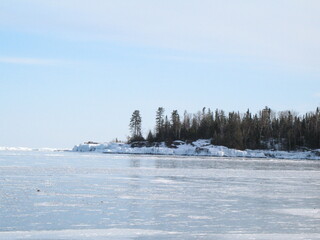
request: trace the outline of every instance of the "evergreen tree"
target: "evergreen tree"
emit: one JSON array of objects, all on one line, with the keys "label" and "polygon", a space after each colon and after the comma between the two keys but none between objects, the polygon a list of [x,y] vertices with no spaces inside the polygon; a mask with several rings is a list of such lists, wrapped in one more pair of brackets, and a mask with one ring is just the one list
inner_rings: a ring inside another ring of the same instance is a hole
[{"label": "evergreen tree", "polygon": [[182,140],[186,140],[190,138],[190,134],[189,131],[190,133],[191,123],[191,114],[188,114],[187,111],[184,111],[184,115],[181,127],[181,129],[180,137]]},{"label": "evergreen tree", "polygon": [[165,116],[164,127],[164,138],[163,136],[164,141],[170,141],[172,140],[170,134],[171,125],[169,120],[168,119],[167,115]]},{"label": "evergreen tree", "polygon": [[[278,115],[267,106],[256,114],[252,115],[248,109],[244,115],[237,112],[230,112],[227,116],[223,110],[216,110],[214,113],[209,109],[204,108],[196,114],[190,114],[185,111],[181,121],[177,110],[172,110],[170,121],[166,115],[164,118],[164,109],[159,107],[156,113],[156,117],[155,136],[150,130],[148,137],[148,141],[166,141],[168,144],[174,140],[196,140],[200,138],[212,139],[212,144],[225,146],[240,149],[259,149],[263,148],[283,150],[292,150],[303,147],[306,148],[320,148],[320,111],[318,107],[315,112],[311,112],[301,116],[291,111],[283,111],[278,113]],[[137,114],[136,110],[133,115],[130,125],[132,133],[132,139],[135,139],[141,135],[141,118],[139,112]]]},{"label": "evergreen tree", "polygon": [[130,126],[131,136],[130,141],[137,141],[144,140],[141,133],[141,124],[142,120],[140,115],[140,111],[139,110],[135,110],[132,115],[130,121],[129,128]]},{"label": "evergreen tree", "polygon": [[241,128],[241,122],[239,113],[231,112],[229,115],[226,126],[225,127],[225,133],[224,144],[228,147],[232,148],[243,149],[243,138]]},{"label": "evergreen tree", "polygon": [[251,140],[252,138],[252,126],[253,122],[251,114],[249,110],[250,109],[248,109],[242,120],[241,126],[243,141],[243,145],[244,149],[249,148],[252,146]]},{"label": "evergreen tree", "polygon": [[164,113],[165,109],[163,107],[159,107],[157,111],[156,112],[156,128],[155,126],[156,134],[156,139],[159,141],[163,141],[164,139]]},{"label": "evergreen tree", "polygon": [[171,135],[174,141],[175,140],[180,139],[180,135],[181,127],[180,117],[177,110],[173,110],[173,111],[171,115],[171,120],[172,124],[171,126],[172,128]]},{"label": "evergreen tree", "polygon": [[147,136],[147,139],[146,140],[151,143],[154,142],[155,139],[151,131],[152,130],[150,130]]}]

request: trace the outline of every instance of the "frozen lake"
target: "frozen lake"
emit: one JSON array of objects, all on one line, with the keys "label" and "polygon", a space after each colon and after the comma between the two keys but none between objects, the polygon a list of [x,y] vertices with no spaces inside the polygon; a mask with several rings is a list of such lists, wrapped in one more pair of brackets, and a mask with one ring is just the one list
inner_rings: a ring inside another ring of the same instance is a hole
[{"label": "frozen lake", "polygon": [[320,239],[320,161],[304,160],[252,159],[230,158],[121,155],[111,155],[96,153],[0,151],[0,239],[219,239],[266,239],[291,239]]}]

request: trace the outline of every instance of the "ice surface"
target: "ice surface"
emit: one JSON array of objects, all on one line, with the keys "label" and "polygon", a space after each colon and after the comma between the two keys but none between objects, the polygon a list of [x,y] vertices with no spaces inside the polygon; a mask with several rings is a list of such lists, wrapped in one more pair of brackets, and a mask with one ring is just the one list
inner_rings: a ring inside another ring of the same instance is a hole
[{"label": "ice surface", "polygon": [[309,159],[320,160],[320,151],[316,150],[312,151],[306,151],[302,152],[296,151],[290,152],[282,151],[260,150],[245,150],[243,151],[235,149],[231,149],[223,146],[210,145],[210,140],[205,139],[201,139],[196,141],[191,144],[181,144],[176,146],[176,148],[170,148],[166,147],[164,143],[157,147],[138,147],[132,148],[129,144],[121,143],[113,143],[115,142],[100,144],[81,144],[74,146],[73,151],[80,152],[99,152],[106,153],[129,154],[142,154],[165,155],[178,155],[201,156],[237,157],[258,158],[270,158],[293,159]]},{"label": "ice surface", "polygon": [[20,151],[0,151],[0,239],[118,239],[259,239],[263,240],[276,239],[320,239],[320,160],[297,160],[273,159],[177,156],[131,155],[104,154],[96,153]]},{"label": "ice surface", "polygon": [[46,151],[44,152],[52,151],[58,151],[58,149],[52,148],[36,148],[20,147],[1,147],[0,145],[0,151]]}]

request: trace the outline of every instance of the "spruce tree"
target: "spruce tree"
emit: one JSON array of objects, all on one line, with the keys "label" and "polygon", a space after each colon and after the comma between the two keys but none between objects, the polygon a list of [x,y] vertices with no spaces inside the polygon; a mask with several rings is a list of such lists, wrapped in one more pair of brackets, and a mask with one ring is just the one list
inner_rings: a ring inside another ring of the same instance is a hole
[{"label": "spruce tree", "polygon": [[164,113],[165,109],[163,107],[159,107],[157,111],[156,112],[156,128],[155,126],[156,134],[156,139],[159,141],[163,141],[164,139]]},{"label": "spruce tree", "polygon": [[171,133],[173,140],[181,139],[180,138],[180,132],[181,128],[180,117],[177,110],[173,110],[173,111],[171,115],[172,129]]},{"label": "spruce tree", "polygon": [[130,141],[137,141],[144,140],[141,133],[141,124],[142,120],[140,115],[140,111],[139,110],[135,110],[132,115],[130,121],[129,128],[130,126],[131,136]]}]

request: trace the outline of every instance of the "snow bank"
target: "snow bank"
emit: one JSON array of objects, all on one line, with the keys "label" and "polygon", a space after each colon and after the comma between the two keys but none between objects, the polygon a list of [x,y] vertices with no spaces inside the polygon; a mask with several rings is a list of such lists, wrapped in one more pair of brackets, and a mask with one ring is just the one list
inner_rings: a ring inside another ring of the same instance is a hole
[{"label": "snow bank", "polygon": [[200,139],[190,144],[180,141],[174,141],[172,147],[167,147],[164,143],[160,143],[156,146],[147,146],[143,143],[141,147],[134,147],[130,144],[120,143],[114,143],[114,142],[99,144],[101,143],[86,143],[77,145],[71,150],[77,152],[99,152],[103,153],[126,154],[143,154],[166,155],[177,155],[200,156],[234,157],[259,158],[269,158],[292,159],[309,159],[320,160],[320,154],[318,154],[317,150],[313,151],[297,152],[276,151],[266,150],[245,150],[243,151],[235,149],[231,149],[223,146],[210,145],[210,140],[204,139]]}]

